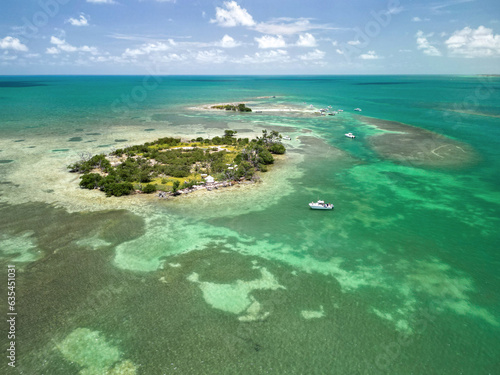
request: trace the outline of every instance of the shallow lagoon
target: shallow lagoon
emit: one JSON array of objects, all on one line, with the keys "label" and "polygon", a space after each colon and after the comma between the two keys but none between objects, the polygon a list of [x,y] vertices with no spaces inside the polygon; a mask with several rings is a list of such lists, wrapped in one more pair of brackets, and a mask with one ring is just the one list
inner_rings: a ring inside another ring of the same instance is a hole
[{"label": "shallow lagoon", "polygon": [[[485,84],[471,78],[423,77],[418,85],[377,85],[378,77],[344,77],[338,80],[286,80],[234,78],[222,81],[169,78],[143,102],[113,111],[112,103],[138,83],[135,77],[46,77],[29,86],[21,77],[15,91],[9,86],[0,89],[8,104],[1,125],[0,158],[12,162],[0,164],[0,247],[3,264],[15,262],[18,271],[18,306],[24,317],[18,325],[19,368],[29,374],[113,374],[204,373],[208,374],[261,373],[493,373],[499,353],[498,242],[499,194],[497,137],[498,118],[460,113],[442,97],[462,103],[465,88]],[[169,135],[195,137],[220,135],[224,129],[237,129],[240,135],[258,134],[263,128],[280,130],[290,136],[287,155],[258,184],[167,200],[145,197],[105,198],[102,193],[78,189],[78,178],[65,169],[83,151],[100,152]],[[189,106],[235,100],[254,101],[263,108],[300,108],[334,106],[345,110],[336,116],[319,117],[306,112],[224,113],[189,110]],[[408,143],[418,151],[421,137],[465,149],[471,157],[464,161],[451,151],[445,156],[451,163],[419,163],[394,135],[410,132]],[[336,203],[333,213],[308,210],[307,203],[318,198]],[[480,105],[489,109],[500,102],[496,93]],[[46,89],[47,103],[30,99]],[[354,141],[343,136],[350,130],[358,136]],[[358,106],[370,120],[351,111]],[[61,83],[74,87],[69,96]],[[277,104],[270,98],[257,98],[276,94]],[[405,77],[383,78],[407,82]]]}]

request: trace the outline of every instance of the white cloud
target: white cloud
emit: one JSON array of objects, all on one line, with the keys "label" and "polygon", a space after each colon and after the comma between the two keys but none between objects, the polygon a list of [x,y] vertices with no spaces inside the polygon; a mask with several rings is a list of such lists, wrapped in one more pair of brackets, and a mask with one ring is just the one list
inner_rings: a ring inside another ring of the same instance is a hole
[{"label": "white cloud", "polygon": [[18,51],[28,51],[28,47],[26,45],[22,44],[18,38],[8,36],[0,40],[0,48],[3,49],[10,49]]},{"label": "white cloud", "polygon": [[232,27],[240,25],[245,26],[254,26],[255,22],[251,16],[246,9],[242,8],[238,5],[236,1],[225,1],[224,3],[225,9],[216,6],[216,18],[210,20],[211,23],[215,23],[220,26],[227,27]]},{"label": "white cloud", "polygon": [[5,61],[12,61],[17,59],[19,57],[16,55],[10,55],[6,50],[5,53],[0,55],[0,60]]},{"label": "white cloud", "polygon": [[361,54],[359,57],[362,59],[367,60],[371,60],[380,59],[380,55],[379,57],[373,50],[371,51],[369,51],[365,54]]},{"label": "white cloud", "polygon": [[348,41],[347,44],[354,46],[360,45],[362,43],[358,40],[351,40],[353,41]]},{"label": "white cloud", "polygon": [[50,47],[46,49],[46,53],[49,54],[59,54],[60,52],[60,50],[56,47]]},{"label": "white cloud", "polygon": [[499,56],[500,54],[500,35],[498,34],[494,35],[492,30],[483,26],[479,26],[476,30],[466,26],[464,29],[455,31],[445,42],[451,54],[457,56],[468,58],[480,57]]},{"label": "white cloud", "polygon": [[161,56],[160,60],[164,62],[179,61],[183,61],[187,59],[188,57],[185,55],[181,54],[181,55],[174,53],[169,53],[171,54]]},{"label": "white cloud", "polygon": [[263,22],[256,25],[254,29],[259,32],[264,34],[285,35],[290,35],[302,33],[312,30],[317,29],[326,30],[330,30],[335,29],[327,25],[322,25],[312,24],[308,19],[304,18],[300,18],[296,19],[292,18],[280,18],[267,22]]},{"label": "white cloud", "polygon": [[113,0],[87,0],[88,3],[103,4],[115,4],[117,3]]},{"label": "white cloud", "polygon": [[56,37],[52,35],[50,42],[57,47],[53,47],[47,48],[46,53],[49,54],[56,54],[62,51],[67,52],[85,52],[90,53],[94,55],[98,54],[98,51],[96,47],[90,47],[86,45],[80,47],[76,47],[71,45],[64,40]]},{"label": "white cloud", "polygon": [[421,22],[428,21],[431,19],[427,18],[414,17],[410,20],[413,22]]},{"label": "white cloud", "polygon": [[316,39],[315,38],[312,34],[308,33],[304,33],[306,34],[299,35],[299,38],[296,44],[297,46],[302,47],[316,47],[317,45]]},{"label": "white cloud", "polygon": [[74,26],[88,26],[88,20],[83,13],[81,13],[79,19],[74,18],[70,18],[65,22],[68,23],[69,23]]},{"label": "white cloud", "polygon": [[238,46],[242,44],[238,42],[237,42],[230,36],[226,34],[218,44],[220,47],[225,48],[233,48]]},{"label": "white cloud", "polygon": [[318,49],[315,49],[315,50],[306,54],[302,55],[299,56],[299,59],[306,61],[316,60],[320,60],[324,58],[325,56],[325,52]]},{"label": "white cloud", "polygon": [[[222,39],[218,41],[208,42],[177,42],[171,39],[168,39],[168,45],[163,44],[163,48],[167,49],[169,46],[180,49],[204,48],[216,47],[221,48],[233,48],[242,45],[242,43],[236,40],[227,34],[222,37]],[[148,46],[146,44],[142,46]]]},{"label": "white cloud", "polygon": [[86,52],[93,54],[97,54],[97,48],[93,47],[90,47],[86,45],[83,46],[78,48],[77,47],[77,51]]},{"label": "white cloud", "polygon": [[345,52],[344,51],[340,49],[336,49],[336,52],[341,55],[343,55]]},{"label": "white cloud", "polygon": [[262,49],[273,48],[281,48],[286,47],[286,43],[282,36],[280,35],[279,35],[275,37],[267,35],[266,35],[259,38],[254,38],[254,40],[258,42],[258,47]]},{"label": "white cloud", "polygon": [[441,56],[441,52],[435,47],[431,45],[427,39],[428,36],[432,36],[432,34],[424,35],[424,33],[420,30],[419,30],[416,35],[417,48],[423,50],[423,53],[430,56]]},{"label": "white cloud", "polygon": [[148,43],[144,44],[138,48],[134,49],[127,48],[123,54],[123,57],[130,57],[134,58],[141,55],[148,55],[152,53],[158,52],[162,52],[167,50],[171,48],[167,45],[161,42],[156,42],[158,43]]},{"label": "white cloud", "polygon": [[216,64],[225,62],[227,59],[227,57],[222,50],[210,50],[206,51],[200,51],[196,54],[195,59],[200,62],[203,63],[216,63]]},{"label": "white cloud", "polygon": [[390,6],[390,3],[389,5],[389,9],[384,13],[387,14],[393,15],[401,13],[404,9],[402,6]]},{"label": "white cloud", "polygon": [[437,14],[450,13],[450,11],[445,9],[446,8],[464,3],[472,2],[476,0],[449,0],[451,1],[447,1],[440,3],[438,3],[432,6],[430,6],[430,9],[432,13]]},{"label": "white cloud", "polygon": [[274,50],[262,52],[258,52],[253,55],[246,55],[242,58],[233,60],[233,62],[243,64],[263,64],[276,62],[277,63],[286,63],[291,61],[290,57],[286,50],[278,49],[279,50]]},{"label": "white cloud", "polygon": [[63,45],[65,42],[66,41],[58,38],[59,37],[51,36],[51,41],[50,39],[51,44],[59,45]]},{"label": "white cloud", "polygon": [[310,30],[318,29],[325,30],[342,29],[340,28],[334,28],[328,25],[312,24],[308,18],[290,18],[286,17],[276,18],[266,22],[256,22],[246,9],[241,7],[235,0],[232,1],[224,1],[224,8],[216,7],[216,12],[215,19],[211,19],[210,22],[225,27],[246,26],[263,34],[280,35],[290,35],[304,33]]},{"label": "white cloud", "polygon": [[333,41],[331,42],[333,46],[337,46],[338,45],[338,41],[334,40],[336,41]]}]

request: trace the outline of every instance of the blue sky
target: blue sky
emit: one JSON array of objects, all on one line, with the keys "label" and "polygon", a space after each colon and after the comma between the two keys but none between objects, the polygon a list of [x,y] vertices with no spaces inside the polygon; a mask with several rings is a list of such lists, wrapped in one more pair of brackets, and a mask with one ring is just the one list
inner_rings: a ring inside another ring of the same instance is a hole
[{"label": "blue sky", "polygon": [[363,0],[322,1],[316,0],[240,0],[234,1],[164,0],[17,0],[2,2],[0,6],[0,74],[447,74],[500,73],[500,6],[497,0],[446,0],[426,1],[393,0],[385,1]]}]

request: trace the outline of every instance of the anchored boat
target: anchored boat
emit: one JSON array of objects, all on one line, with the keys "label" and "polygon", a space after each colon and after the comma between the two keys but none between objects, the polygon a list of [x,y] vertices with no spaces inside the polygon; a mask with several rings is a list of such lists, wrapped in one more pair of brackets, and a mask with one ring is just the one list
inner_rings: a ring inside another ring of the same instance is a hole
[{"label": "anchored boat", "polygon": [[330,203],[325,203],[324,201],[318,200],[317,202],[313,202],[309,203],[309,205],[311,209],[322,210],[332,210],[334,207],[334,205]]}]

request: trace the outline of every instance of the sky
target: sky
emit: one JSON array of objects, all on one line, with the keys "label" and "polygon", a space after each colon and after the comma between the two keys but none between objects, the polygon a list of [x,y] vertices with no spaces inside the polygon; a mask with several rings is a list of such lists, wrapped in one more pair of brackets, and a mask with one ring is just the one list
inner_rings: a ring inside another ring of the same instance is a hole
[{"label": "sky", "polygon": [[500,5],[497,0],[438,0],[432,1],[386,0],[220,0],[17,0],[0,2],[0,75],[73,74],[224,74],[228,75],[257,74],[500,74]]}]

